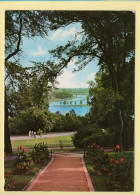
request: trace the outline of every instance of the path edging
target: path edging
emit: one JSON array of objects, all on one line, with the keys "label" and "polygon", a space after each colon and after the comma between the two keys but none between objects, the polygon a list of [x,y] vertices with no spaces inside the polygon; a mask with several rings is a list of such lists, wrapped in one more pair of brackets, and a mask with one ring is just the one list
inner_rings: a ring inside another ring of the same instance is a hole
[{"label": "path edging", "polygon": [[90,191],[93,192],[94,191],[95,193],[95,190],[92,183],[91,179],[86,166],[84,160],[82,156],[81,158],[82,162],[84,171],[87,181],[88,186]]},{"label": "path edging", "polygon": [[53,157],[51,160],[47,165],[48,166],[45,166],[42,168],[40,170],[29,182],[22,190],[23,191],[27,191],[32,187],[35,182],[36,184],[36,182],[40,176],[49,166],[53,161],[54,159]]}]

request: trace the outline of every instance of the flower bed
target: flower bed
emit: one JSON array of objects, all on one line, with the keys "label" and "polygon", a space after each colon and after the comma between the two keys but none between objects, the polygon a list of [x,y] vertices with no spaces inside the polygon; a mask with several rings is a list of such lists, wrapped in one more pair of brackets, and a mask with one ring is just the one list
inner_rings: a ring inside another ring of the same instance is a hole
[{"label": "flower bed", "polygon": [[[10,164],[10,168],[7,167],[5,170],[4,179],[5,177],[5,185],[4,187],[5,191],[11,191],[22,190],[22,189],[30,180],[37,171],[39,171],[42,166],[48,163],[50,159],[48,150],[47,145],[44,145],[44,143],[39,143],[41,144],[35,144],[34,148],[36,148],[37,153],[37,157],[35,154],[33,159],[33,156],[32,158],[33,153],[29,153],[28,150],[21,146],[17,148],[18,152],[17,157],[12,163],[7,161],[6,163],[5,161],[5,166],[9,165],[8,164],[8,163]],[[37,163],[41,162],[41,164],[37,165],[32,161],[35,161],[36,162],[35,158],[37,158],[37,162]],[[38,158],[38,154],[40,155]],[[44,158],[43,159],[43,160],[40,159]]]},{"label": "flower bed", "polygon": [[[132,161],[125,160],[124,156],[120,158],[120,148],[118,144],[115,148],[115,158],[109,158],[108,154],[106,154],[104,153],[104,149],[98,145],[97,146],[94,142],[87,151],[87,153],[85,161],[88,159],[90,166],[90,171],[92,166],[92,176],[94,177],[93,175],[96,175],[97,177],[104,178],[103,181],[101,178],[101,181],[105,187],[105,191],[132,191],[133,189],[133,185],[132,171],[130,171],[131,167],[133,167],[132,165]],[[95,178],[92,180],[94,181]]]}]

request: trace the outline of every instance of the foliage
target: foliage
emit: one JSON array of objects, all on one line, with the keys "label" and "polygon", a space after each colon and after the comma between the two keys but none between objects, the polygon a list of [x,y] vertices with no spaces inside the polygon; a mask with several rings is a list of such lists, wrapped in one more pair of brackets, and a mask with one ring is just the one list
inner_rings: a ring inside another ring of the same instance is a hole
[{"label": "foliage", "polygon": [[[22,51],[21,47],[23,38],[32,38],[38,36],[44,37],[47,35],[48,31],[49,24],[47,19],[48,17],[46,13],[41,11],[19,11],[14,10],[10,11],[6,11],[5,14],[5,78],[6,82],[5,83],[5,152],[12,152],[9,129],[8,119],[9,113],[8,114],[9,109],[8,106],[12,110],[14,115],[19,116],[19,113],[23,112],[27,109],[34,104],[38,109],[48,105],[44,105],[47,99],[46,97],[48,90],[44,92],[44,90],[48,89],[48,82],[53,83],[56,76],[55,71],[51,69],[52,63],[46,62],[42,64],[37,63],[32,67],[24,67],[20,64],[19,57]],[[14,97],[9,98],[12,102],[8,101],[7,95],[9,90],[14,87],[17,91],[19,88],[18,94],[16,94],[16,100],[14,100]],[[32,87],[32,91],[28,90],[23,90],[27,83],[31,84]],[[27,91],[25,96],[23,91]],[[32,102],[30,96],[32,93]],[[43,74],[40,73],[43,72]],[[22,90],[19,89],[22,88]]]},{"label": "foliage", "polygon": [[13,174],[17,174],[22,173],[28,174],[28,172],[31,167],[32,165],[33,167],[33,162],[31,160],[27,159],[27,154],[28,150],[21,146],[19,147],[18,148],[18,152],[17,157],[15,161],[13,170]]},{"label": "foliage", "polygon": [[31,154],[32,160],[36,163],[43,163],[46,159],[47,161],[49,157],[49,153],[47,144],[44,144],[44,141],[43,143],[41,142],[37,144],[35,144],[35,145],[32,151],[31,150]]},{"label": "foliage", "polygon": [[53,125],[52,131],[57,132],[61,132],[65,131],[63,132],[75,131],[81,127],[81,125],[82,121],[81,121],[80,117],[75,116],[68,113],[68,114],[65,115],[67,116],[59,115],[56,119],[55,117],[55,121]]},{"label": "foliage", "polygon": [[[115,94],[123,99],[117,99],[115,105],[115,110],[113,110],[115,117],[115,121],[114,125],[118,131],[119,139],[120,144],[122,149],[122,137],[123,131],[126,131],[124,123],[124,118],[127,114],[125,113],[133,113],[134,103],[134,91],[133,89],[134,79],[135,38],[135,16],[133,12],[125,11],[118,11],[120,12],[112,11],[93,11],[77,11],[79,12],[71,11],[67,12],[68,11],[54,11],[48,14],[49,19],[52,23],[51,29],[55,30],[61,27],[64,27],[74,23],[80,23],[82,30],[76,34],[75,40],[69,41],[64,45],[58,47],[50,52],[54,57],[59,59],[59,63],[58,65],[61,69],[68,66],[68,64],[71,60],[76,59],[74,71],[78,71],[84,68],[88,63],[93,61],[94,59],[98,59],[98,64],[100,68],[100,72],[104,72],[108,74],[110,86],[109,87]],[[129,83],[131,87],[130,89],[131,93],[126,92],[127,88],[129,88]],[[126,99],[128,99],[129,104],[128,109]],[[109,114],[107,109],[103,111],[108,113]],[[76,38],[80,35],[79,39]],[[129,99],[129,95],[132,97]],[[105,91],[107,88],[105,86]]]},{"label": "foliage", "polygon": [[27,154],[26,154],[28,151],[28,149],[24,149],[26,148],[21,146],[19,147],[18,148],[18,152],[16,160],[16,164],[23,162],[27,162]]},{"label": "foliage", "polygon": [[15,189],[15,183],[16,185],[15,180],[16,179],[14,179],[12,174],[10,173],[5,172],[4,176],[5,180],[4,189],[6,191],[10,191]]},{"label": "foliage", "polygon": [[[111,88],[110,82],[111,82],[108,74],[104,72],[101,72],[96,74],[95,82],[90,81],[89,83],[90,87],[89,91],[90,97],[90,103],[91,107],[89,115],[89,119],[91,123],[97,124],[99,127],[106,128],[110,128],[114,129],[114,131],[116,138],[116,144],[119,140],[120,132],[119,132],[117,127],[116,112],[117,106],[116,108],[117,101],[124,102],[125,104],[127,100],[126,98],[126,94],[125,92],[125,96],[121,96],[117,93],[114,92]],[[123,125],[125,130],[122,134],[123,142],[123,147],[128,148],[126,147],[133,146],[134,140],[134,121],[132,117],[133,115],[133,109],[130,111],[132,111],[130,115],[127,111],[127,109],[123,109],[123,119],[124,125]],[[128,106],[129,107],[130,105],[132,109],[133,106],[133,100],[130,104],[130,100]],[[129,92],[128,96],[132,98],[134,94],[131,91],[131,96]],[[124,93],[123,91],[122,94]],[[132,136],[127,136],[130,135]]]},{"label": "foliage", "polygon": [[73,137],[72,139],[75,146],[75,147],[82,148],[86,148],[90,146],[93,142],[95,142],[100,145],[107,146],[105,147],[109,146],[113,146],[114,138],[114,133],[108,130],[109,131],[103,132],[102,129],[95,125],[88,125],[86,124],[85,126],[80,128]]},{"label": "foliage", "polygon": [[37,132],[38,133],[36,134],[41,136],[43,132],[43,131],[39,129]]},{"label": "foliage", "polygon": [[23,161],[25,162],[21,162],[19,163],[15,166],[13,172],[14,170],[14,174],[20,174],[18,173],[22,174],[21,173],[29,174],[29,172],[28,172],[31,167],[33,166],[33,162],[29,160],[27,162]]},{"label": "foliage", "polygon": [[55,93],[55,97],[58,98],[63,99],[67,98],[71,98],[72,96],[72,94],[64,92],[60,93]]},{"label": "foliage", "polygon": [[52,114],[48,111],[43,111],[34,107],[33,107],[29,109],[24,113],[20,115],[21,116],[17,118],[15,117],[10,117],[9,120],[9,127],[11,135],[19,135],[28,134],[28,131],[31,130],[35,131],[36,133],[39,129],[43,129],[44,133],[45,131],[49,131],[51,129],[52,123],[54,119],[53,114]]},{"label": "foliage", "polygon": [[120,149],[120,145],[116,145],[115,150],[116,152],[115,159],[113,158],[109,159],[107,154],[104,154],[104,149],[95,143],[93,143],[87,152],[87,156],[85,156],[91,160],[93,164],[93,168],[95,169],[97,175],[102,175],[107,177],[104,180],[104,182],[106,186],[108,191],[129,191],[133,190],[133,183],[131,179],[131,171],[130,173],[131,162],[129,162],[122,157],[120,160],[119,157],[121,155],[118,155]]}]

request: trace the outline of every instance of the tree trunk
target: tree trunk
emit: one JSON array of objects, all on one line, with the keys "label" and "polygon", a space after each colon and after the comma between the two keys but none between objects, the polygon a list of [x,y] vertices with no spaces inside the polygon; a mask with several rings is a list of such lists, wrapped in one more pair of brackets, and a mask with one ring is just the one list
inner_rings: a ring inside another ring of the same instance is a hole
[{"label": "tree trunk", "polygon": [[4,144],[5,146],[4,147],[5,153],[12,153],[12,147],[10,137],[9,129],[8,116],[8,107],[7,102],[6,91],[6,87],[5,90],[5,120],[4,127],[5,135],[4,133],[5,138],[4,136],[5,140]]},{"label": "tree trunk", "polygon": [[[122,136],[124,124],[123,123],[122,111],[120,103],[120,100],[117,100],[116,104],[117,120],[118,122],[117,127],[119,131],[120,135],[120,144],[119,142],[121,150],[123,150],[123,143]],[[112,81],[113,89],[115,92],[116,93],[120,94],[120,92],[117,79],[116,74],[116,73],[112,64],[109,65],[109,70]]]}]

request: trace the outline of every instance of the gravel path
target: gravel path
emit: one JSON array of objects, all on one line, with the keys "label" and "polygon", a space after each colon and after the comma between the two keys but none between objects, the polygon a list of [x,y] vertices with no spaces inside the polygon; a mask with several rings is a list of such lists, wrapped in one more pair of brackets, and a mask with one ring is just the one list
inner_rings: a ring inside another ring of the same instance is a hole
[{"label": "gravel path", "polygon": [[[44,138],[51,137],[66,136],[72,135],[76,132],[67,132],[63,133],[59,133],[49,134],[44,134],[41,136],[37,135],[36,138]],[[12,140],[16,140],[31,139],[36,139],[34,137],[24,136],[11,136],[10,138],[12,142]]]}]

